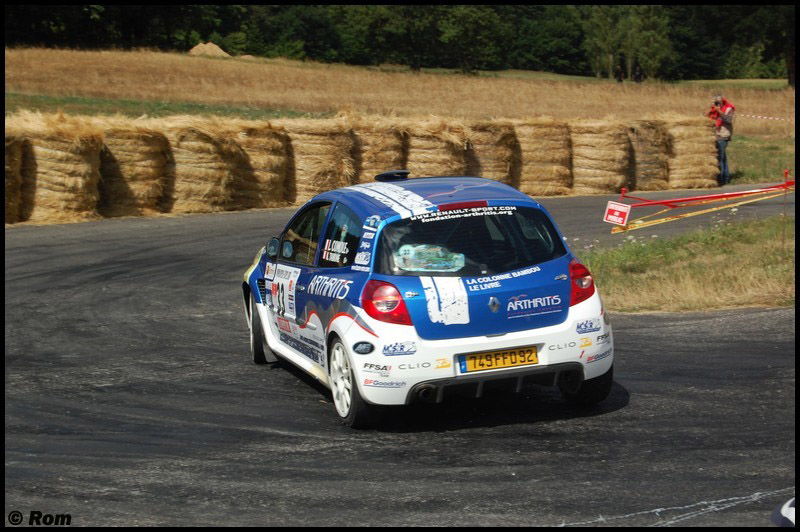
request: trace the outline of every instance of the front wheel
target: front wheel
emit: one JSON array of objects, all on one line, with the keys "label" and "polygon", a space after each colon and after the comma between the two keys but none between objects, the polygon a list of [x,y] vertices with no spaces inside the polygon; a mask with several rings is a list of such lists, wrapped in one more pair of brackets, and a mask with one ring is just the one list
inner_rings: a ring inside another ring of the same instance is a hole
[{"label": "front wheel", "polygon": [[569,402],[585,406],[593,405],[602,401],[607,398],[610,393],[613,383],[613,364],[606,373],[598,377],[583,381],[578,389],[574,391],[574,386],[569,386],[565,384],[559,384],[561,392],[565,399]]},{"label": "front wheel", "polygon": [[336,410],[343,423],[352,428],[366,428],[372,425],[378,420],[379,414],[378,407],[368,404],[360,395],[348,354],[343,343],[337,338],[331,343],[330,362],[330,373],[331,389]]}]

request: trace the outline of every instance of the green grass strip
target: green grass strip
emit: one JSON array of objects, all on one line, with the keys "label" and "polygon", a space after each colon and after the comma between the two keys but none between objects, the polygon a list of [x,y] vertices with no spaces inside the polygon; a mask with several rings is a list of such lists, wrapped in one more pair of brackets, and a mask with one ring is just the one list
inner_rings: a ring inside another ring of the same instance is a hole
[{"label": "green grass strip", "polygon": [[624,242],[615,248],[575,250],[592,273],[606,306],[612,310],[633,312],[642,311],[690,311],[745,307],[767,307],[790,306],[795,303],[795,238],[794,217],[779,216],[761,220],[737,221],[737,210],[715,215],[711,227],[669,238],[638,237],[632,233],[624,237]]},{"label": "green grass strip", "polygon": [[240,106],[206,104],[200,103],[96,98],[72,96],[49,96],[6,92],[5,97],[5,113],[9,114],[22,109],[44,112],[53,112],[62,111],[68,114],[85,115],[109,115],[120,114],[125,116],[136,117],[144,115],[155,117],[184,114],[195,115],[211,115],[235,117],[250,119],[304,118],[321,118],[333,116],[333,113],[306,113],[298,111],[282,109],[268,109]]}]

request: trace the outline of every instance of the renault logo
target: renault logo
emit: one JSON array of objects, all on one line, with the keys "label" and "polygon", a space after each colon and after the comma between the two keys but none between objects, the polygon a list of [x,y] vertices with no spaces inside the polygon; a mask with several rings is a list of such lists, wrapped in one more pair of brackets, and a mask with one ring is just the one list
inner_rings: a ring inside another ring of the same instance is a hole
[{"label": "renault logo", "polygon": [[497,298],[495,297],[490,297],[489,302],[489,306],[492,312],[496,313],[499,310],[500,304]]}]

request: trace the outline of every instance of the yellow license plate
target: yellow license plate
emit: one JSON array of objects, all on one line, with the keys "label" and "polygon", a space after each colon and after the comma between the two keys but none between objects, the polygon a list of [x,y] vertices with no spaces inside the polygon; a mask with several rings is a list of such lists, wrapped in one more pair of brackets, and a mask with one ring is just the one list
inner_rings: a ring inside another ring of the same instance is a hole
[{"label": "yellow license plate", "polygon": [[467,354],[458,356],[461,373],[466,373],[506,368],[533,365],[538,364],[538,356],[536,346],[526,346],[524,347],[512,348],[503,350],[480,353]]}]

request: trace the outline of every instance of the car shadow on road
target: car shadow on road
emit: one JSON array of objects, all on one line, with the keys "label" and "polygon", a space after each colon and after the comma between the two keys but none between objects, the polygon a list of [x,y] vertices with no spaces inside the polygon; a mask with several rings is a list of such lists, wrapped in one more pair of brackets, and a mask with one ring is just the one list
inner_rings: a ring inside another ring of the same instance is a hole
[{"label": "car shadow on road", "polygon": [[[519,424],[538,424],[561,420],[592,417],[608,414],[623,409],[629,404],[630,394],[619,382],[615,381],[608,398],[597,405],[586,407],[576,405],[565,401],[556,387],[544,387],[532,384],[526,386],[518,393],[502,390],[487,391],[482,398],[464,397],[448,397],[441,404],[417,403],[405,406],[384,407],[382,419],[370,430],[392,433],[438,432]],[[316,390],[329,403],[334,416],[331,392],[314,378],[290,364],[282,363],[274,369],[283,369]]]},{"label": "car shadow on road", "polygon": [[521,424],[544,424],[556,421],[605,415],[623,409],[630,403],[630,393],[615,380],[609,397],[597,405],[585,407],[572,404],[563,399],[557,388],[543,387],[532,385],[523,389],[520,393],[497,391],[490,393],[479,399],[454,397],[437,404],[413,404],[408,406],[388,408],[382,420],[374,429],[381,431],[399,433],[454,431],[459,430]]}]

